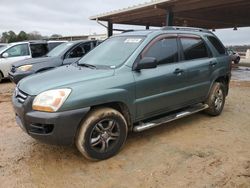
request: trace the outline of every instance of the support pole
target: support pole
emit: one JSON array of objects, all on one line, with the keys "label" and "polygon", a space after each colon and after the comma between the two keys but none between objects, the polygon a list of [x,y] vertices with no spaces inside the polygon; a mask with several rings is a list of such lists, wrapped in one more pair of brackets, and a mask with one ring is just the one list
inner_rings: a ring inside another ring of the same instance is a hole
[{"label": "support pole", "polygon": [[170,8],[168,11],[167,9],[166,18],[166,26],[173,26],[174,22],[174,14]]},{"label": "support pole", "polygon": [[107,27],[108,33],[108,37],[112,36],[113,34],[113,23],[110,21],[108,21],[108,29]]}]

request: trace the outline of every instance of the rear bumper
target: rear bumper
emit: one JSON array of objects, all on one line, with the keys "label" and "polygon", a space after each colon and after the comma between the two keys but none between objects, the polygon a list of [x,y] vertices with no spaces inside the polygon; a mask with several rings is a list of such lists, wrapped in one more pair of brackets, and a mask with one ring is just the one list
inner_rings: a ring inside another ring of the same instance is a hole
[{"label": "rear bumper", "polygon": [[8,73],[10,80],[16,84],[22,79],[33,74],[33,72],[29,72],[31,71],[27,72],[14,72],[16,73],[10,72]]},{"label": "rear bumper", "polygon": [[33,111],[31,107],[33,101],[32,97],[28,97],[24,103],[20,103],[13,95],[12,100],[16,116],[16,120],[18,125],[28,134],[32,137],[36,139],[45,143],[59,145],[70,145],[74,144],[74,141],[77,130],[81,122],[84,117],[88,112],[91,108],[87,108],[62,112],[50,113],[45,112]]}]

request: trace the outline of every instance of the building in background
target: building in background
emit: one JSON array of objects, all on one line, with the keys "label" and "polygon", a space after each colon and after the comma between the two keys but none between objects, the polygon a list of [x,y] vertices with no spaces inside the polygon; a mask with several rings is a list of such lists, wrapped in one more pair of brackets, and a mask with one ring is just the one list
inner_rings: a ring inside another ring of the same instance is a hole
[{"label": "building in background", "polygon": [[105,40],[107,38],[107,34],[92,34],[90,35],[84,35],[74,36],[70,36],[54,37],[53,37],[48,40],[65,40],[69,41],[82,40]]}]

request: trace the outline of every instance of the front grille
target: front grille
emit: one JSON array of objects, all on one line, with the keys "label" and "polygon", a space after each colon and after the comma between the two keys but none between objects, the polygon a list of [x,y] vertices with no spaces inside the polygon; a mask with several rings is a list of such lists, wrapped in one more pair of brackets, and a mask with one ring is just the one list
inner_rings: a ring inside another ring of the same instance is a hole
[{"label": "front grille", "polygon": [[20,103],[24,103],[28,96],[28,95],[20,90],[16,87],[15,92],[15,96]]}]

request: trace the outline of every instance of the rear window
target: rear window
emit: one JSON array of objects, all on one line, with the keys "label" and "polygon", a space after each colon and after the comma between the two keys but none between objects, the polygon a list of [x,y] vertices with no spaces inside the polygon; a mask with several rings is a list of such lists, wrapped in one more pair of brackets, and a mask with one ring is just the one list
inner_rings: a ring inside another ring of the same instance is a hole
[{"label": "rear window", "polygon": [[47,54],[48,50],[47,45],[45,44],[31,44],[30,46],[32,54],[33,59],[34,58],[43,56]]},{"label": "rear window", "polygon": [[208,39],[220,55],[225,55],[226,54],[226,50],[222,44],[217,38],[212,36],[209,36],[207,37]]},{"label": "rear window", "polygon": [[205,58],[209,57],[209,55],[205,44],[203,40],[199,38],[180,38],[183,49],[184,56],[185,60],[189,60]]}]

